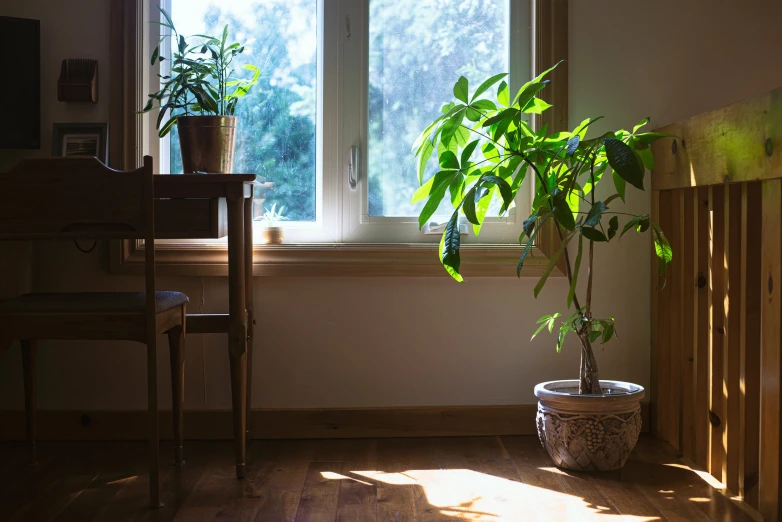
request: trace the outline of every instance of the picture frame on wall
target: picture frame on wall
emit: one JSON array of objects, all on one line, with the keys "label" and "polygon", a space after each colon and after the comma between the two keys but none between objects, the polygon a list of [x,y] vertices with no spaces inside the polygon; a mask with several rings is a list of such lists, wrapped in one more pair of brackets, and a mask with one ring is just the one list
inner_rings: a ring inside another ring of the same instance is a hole
[{"label": "picture frame on wall", "polygon": [[103,164],[108,164],[108,123],[54,123],[52,137],[52,156],[61,157],[97,157]]}]

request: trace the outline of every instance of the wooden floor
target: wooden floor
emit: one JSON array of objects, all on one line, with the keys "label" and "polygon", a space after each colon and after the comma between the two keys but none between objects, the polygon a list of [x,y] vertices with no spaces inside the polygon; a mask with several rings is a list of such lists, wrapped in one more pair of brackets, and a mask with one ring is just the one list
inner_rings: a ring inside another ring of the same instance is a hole
[{"label": "wooden floor", "polygon": [[[623,471],[600,474],[567,473],[554,468],[535,437],[476,437],[470,438],[378,439],[285,441],[251,441],[248,450],[248,478],[243,481],[234,479],[231,442],[187,442],[185,467],[167,466],[162,472],[164,508],[156,510],[146,508],[147,495],[145,443],[39,443],[39,466],[26,465],[22,443],[0,443],[0,521],[259,521],[438,521],[473,520],[585,521],[589,520],[624,521],[746,521],[753,520],[696,473],[678,462],[650,438],[643,438]],[[170,459],[171,447],[164,443],[164,460]]]}]

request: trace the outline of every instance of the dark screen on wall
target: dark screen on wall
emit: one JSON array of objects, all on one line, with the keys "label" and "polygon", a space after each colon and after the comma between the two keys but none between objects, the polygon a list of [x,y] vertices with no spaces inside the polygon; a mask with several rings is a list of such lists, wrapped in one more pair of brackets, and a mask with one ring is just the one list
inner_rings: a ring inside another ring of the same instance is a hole
[{"label": "dark screen on wall", "polygon": [[40,22],[35,20],[0,16],[0,56],[2,63],[0,86],[0,148],[9,149],[40,149]]}]

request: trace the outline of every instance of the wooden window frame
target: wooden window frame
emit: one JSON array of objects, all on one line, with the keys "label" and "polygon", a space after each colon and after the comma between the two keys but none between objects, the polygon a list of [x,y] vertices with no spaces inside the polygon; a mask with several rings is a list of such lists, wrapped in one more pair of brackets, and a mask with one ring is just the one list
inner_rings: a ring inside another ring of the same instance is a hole
[{"label": "wooden window frame", "polygon": [[[277,246],[256,245],[254,250],[253,275],[260,276],[440,276],[446,274],[437,260],[437,244],[289,244]],[[146,61],[141,55],[144,49],[138,43],[144,31],[138,4],[144,0],[111,0],[110,85],[110,165],[117,169],[132,169],[137,167],[141,128],[136,117],[141,91],[139,68]],[[533,37],[533,71],[535,75],[567,57],[568,45],[568,0],[532,0]],[[163,275],[223,276],[227,273],[227,250],[223,245],[189,244],[166,245],[159,243],[156,247],[157,272]],[[522,246],[462,245],[463,271],[467,277],[515,277],[515,264],[521,252]],[[536,125],[548,125],[549,132],[566,131],[568,126],[568,67],[565,61],[551,75],[551,86],[541,92],[541,97],[554,106],[537,120]],[[530,259],[525,264],[521,275],[527,277],[539,276],[560,244],[555,223],[549,222],[539,234]],[[144,248],[136,241],[116,241],[111,243],[110,266],[114,273],[143,273]],[[564,261],[561,257],[552,276],[564,277]]]}]

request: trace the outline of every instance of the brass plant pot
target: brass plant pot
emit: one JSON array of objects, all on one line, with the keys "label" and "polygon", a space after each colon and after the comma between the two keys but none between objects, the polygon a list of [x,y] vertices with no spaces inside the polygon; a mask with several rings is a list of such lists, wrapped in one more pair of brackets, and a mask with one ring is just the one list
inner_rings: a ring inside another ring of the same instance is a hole
[{"label": "brass plant pot", "polygon": [[237,120],[237,116],[178,116],[177,122],[183,168],[184,173],[232,173],[233,167]]}]

